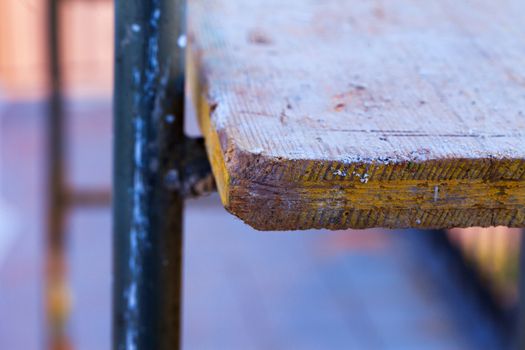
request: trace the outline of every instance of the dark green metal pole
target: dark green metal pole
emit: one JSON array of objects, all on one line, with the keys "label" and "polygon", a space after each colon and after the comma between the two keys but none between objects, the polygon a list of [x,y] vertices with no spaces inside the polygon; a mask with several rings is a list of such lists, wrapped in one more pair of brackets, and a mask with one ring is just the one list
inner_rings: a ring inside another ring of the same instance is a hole
[{"label": "dark green metal pole", "polygon": [[184,181],[183,161],[184,141],[183,123],[184,111],[184,57],[185,35],[185,0],[115,0],[116,19],[114,115],[114,188],[113,199],[114,221],[113,332],[113,349],[178,349],[180,345],[181,320],[182,234],[183,195],[181,185]]}]

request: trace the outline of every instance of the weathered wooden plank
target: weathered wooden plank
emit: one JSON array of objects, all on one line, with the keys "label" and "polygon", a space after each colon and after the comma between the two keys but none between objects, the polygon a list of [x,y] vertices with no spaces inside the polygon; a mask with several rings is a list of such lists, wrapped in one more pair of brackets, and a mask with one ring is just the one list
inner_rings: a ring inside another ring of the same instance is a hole
[{"label": "weathered wooden plank", "polygon": [[525,226],[525,64],[525,3],[519,0],[494,1],[488,0],[422,2],[415,0],[376,1],[230,0],[193,0],[190,7],[190,80],[202,129],[222,200],[228,210],[257,229],[358,228],[377,226],[392,227]]}]

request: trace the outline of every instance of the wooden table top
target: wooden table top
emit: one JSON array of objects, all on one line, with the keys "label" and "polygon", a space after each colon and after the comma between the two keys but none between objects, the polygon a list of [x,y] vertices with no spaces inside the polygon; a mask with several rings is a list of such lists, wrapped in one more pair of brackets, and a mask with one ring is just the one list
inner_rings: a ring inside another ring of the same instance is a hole
[{"label": "wooden table top", "polygon": [[525,226],[525,2],[518,0],[425,1],[409,0],[381,1],[314,0],[191,0],[189,14],[189,78],[207,148],[224,206],[251,226],[263,230],[285,230],[315,228],[418,227]]}]

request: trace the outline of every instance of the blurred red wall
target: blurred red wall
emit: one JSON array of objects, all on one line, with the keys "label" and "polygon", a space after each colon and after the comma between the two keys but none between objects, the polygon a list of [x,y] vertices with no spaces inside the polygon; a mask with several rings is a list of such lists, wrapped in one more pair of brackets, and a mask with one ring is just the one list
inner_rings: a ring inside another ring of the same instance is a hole
[{"label": "blurred red wall", "polygon": [[[62,0],[61,5],[61,19],[62,61],[64,72],[64,89],[66,94],[72,96],[91,96],[110,95],[112,86],[113,18],[113,2],[109,0]],[[46,0],[0,0],[0,96],[18,99],[27,99],[40,98],[46,94]]]}]

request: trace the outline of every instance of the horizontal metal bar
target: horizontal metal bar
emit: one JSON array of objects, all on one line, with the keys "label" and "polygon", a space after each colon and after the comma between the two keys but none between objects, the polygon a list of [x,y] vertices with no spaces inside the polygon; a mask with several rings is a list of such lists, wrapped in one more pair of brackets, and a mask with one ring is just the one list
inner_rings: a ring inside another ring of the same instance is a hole
[{"label": "horizontal metal bar", "polygon": [[73,207],[100,206],[107,206],[111,204],[111,196],[112,194],[110,189],[74,189],[66,192],[64,196],[66,204]]}]

